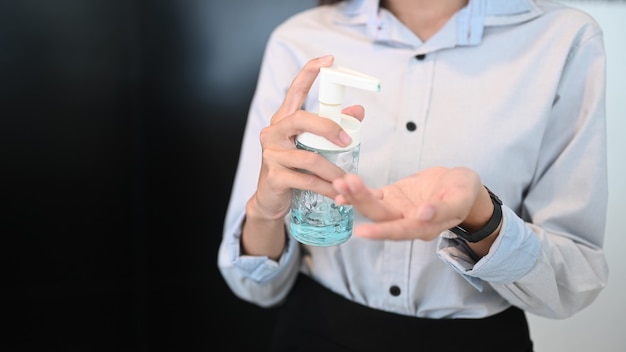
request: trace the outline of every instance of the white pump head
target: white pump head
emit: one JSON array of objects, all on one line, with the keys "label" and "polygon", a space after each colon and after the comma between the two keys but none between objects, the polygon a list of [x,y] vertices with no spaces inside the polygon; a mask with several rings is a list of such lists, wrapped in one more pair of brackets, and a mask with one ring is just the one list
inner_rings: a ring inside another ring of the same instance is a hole
[{"label": "white pump head", "polygon": [[333,65],[334,66],[321,68],[319,76],[319,116],[331,119],[342,126],[342,128],[352,137],[352,143],[348,146],[344,148],[338,146],[321,137],[306,132],[298,136],[298,140],[302,143],[310,147],[325,150],[345,150],[353,148],[360,143],[360,122],[355,118],[342,113],[342,104],[344,99],[345,87],[350,87],[373,91],[380,91],[380,81],[375,78],[341,66]]}]

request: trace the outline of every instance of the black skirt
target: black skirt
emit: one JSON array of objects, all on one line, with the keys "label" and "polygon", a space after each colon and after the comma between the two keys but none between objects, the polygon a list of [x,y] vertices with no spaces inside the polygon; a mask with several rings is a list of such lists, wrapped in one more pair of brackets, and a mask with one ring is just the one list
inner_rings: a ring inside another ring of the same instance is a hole
[{"label": "black skirt", "polygon": [[512,307],[498,314],[480,319],[435,319],[410,317],[370,308],[347,299],[330,291],[305,275],[301,274],[287,299],[279,309],[277,323],[272,342],[272,352],[289,352],[390,351],[398,351],[469,352],[473,351],[488,352],[532,352],[533,348],[525,313],[516,307]]}]

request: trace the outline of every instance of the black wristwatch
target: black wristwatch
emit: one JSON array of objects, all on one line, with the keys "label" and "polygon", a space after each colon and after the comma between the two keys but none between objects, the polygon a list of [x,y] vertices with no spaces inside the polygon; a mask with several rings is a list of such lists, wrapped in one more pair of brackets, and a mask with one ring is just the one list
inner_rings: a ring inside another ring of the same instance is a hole
[{"label": "black wristwatch", "polygon": [[502,219],[502,202],[490,189],[485,186],[488,192],[494,206],[494,209],[491,217],[485,226],[477,231],[471,233],[459,226],[449,229],[449,230],[468,242],[475,243],[480,241],[487,237],[495,231],[499,225]]}]

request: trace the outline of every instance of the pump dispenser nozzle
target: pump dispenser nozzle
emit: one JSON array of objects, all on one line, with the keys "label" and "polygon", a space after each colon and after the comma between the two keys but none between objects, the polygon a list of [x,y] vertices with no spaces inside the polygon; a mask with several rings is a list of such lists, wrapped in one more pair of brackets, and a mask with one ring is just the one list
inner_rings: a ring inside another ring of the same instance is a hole
[{"label": "pump dispenser nozzle", "polygon": [[371,91],[380,91],[380,81],[376,78],[364,74],[338,65],[334,65],[329,67],[324,67],[320,69],[319,80],[319,116],[330,119],[341,125],[346,132],[350,135],[353,141],[349,146],[342,148],[330,142],[324,138],[306,132],[298,136],[298,140],[302,143],[310,147],[323,150],[339,150],[350,149],[360,143],[360,121],[348,115],[342,114],[342,107],[345,91],[345,87],[351,87]]},{"label": "pump dispenser nozzle", "polygon": [[341,123],[341,110],[346,86],[372,91],[380,91],[380,80],[340,66],[322,67],[320,73],[319,100],[320,106],[319,115],[325,117],[329,118],[338,123]]}]

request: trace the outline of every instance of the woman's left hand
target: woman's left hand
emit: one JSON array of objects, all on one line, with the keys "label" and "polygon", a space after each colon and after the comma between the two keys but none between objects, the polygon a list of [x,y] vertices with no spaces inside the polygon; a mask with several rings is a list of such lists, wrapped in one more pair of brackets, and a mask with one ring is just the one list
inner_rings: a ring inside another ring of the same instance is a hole
[{"label": "woman's left hand", "polygon": [[418,239],[430,241],[434,239],[442,232],[468,220],[480,223],[483,219],[488,220],[493,209],[490,200],[478,174],[469,169],[460,167],[456,168],[435,167],[421,171],[380,189],[368,189],[358,175],[348,174],[333,181],[333,186],[339,194],[334,200],[339,204],[350,204],[362,214],[372,220],[372,222],[358,225],[353,232],[355,236],[372,239],[405,240]]}]

